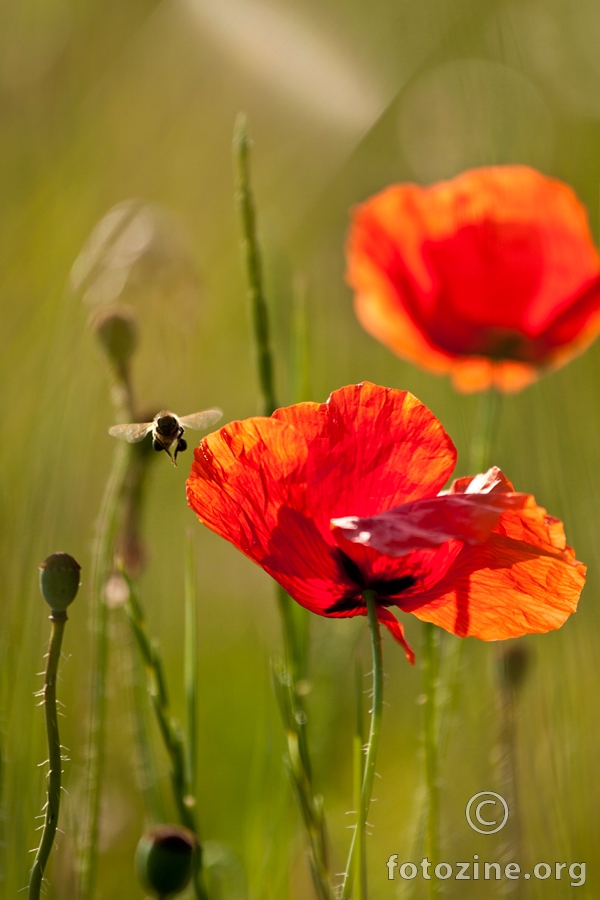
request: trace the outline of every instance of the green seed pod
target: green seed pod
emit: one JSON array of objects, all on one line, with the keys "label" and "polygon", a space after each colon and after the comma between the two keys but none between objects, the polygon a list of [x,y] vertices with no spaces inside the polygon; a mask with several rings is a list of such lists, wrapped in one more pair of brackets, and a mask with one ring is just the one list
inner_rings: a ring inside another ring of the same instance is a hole
[{"label": "green seed pod", "polygon": [[111,362],[119,369],[126,367],[137,346],[138,335],[135,314],[129,307],[120,305],[106,308],[92,318],[91,325]]},{"label": "green seed pod", "polygon": [[53,612],[64,612],[76,597],[80,582],[80,566],[75,559],[65,552],[57,552],[47,557],[39,566],[40,574],[39,578],[41,593]]},{"label": "green seed pod", "polygon": [[143,834],[138,843],[135,858],[138,877],[144,889],[163,900],[179,893],[188,885],[194,869],[195,857],[199,850],[198,838],[192,831],[182,826],[169,824],[152,827]]}]

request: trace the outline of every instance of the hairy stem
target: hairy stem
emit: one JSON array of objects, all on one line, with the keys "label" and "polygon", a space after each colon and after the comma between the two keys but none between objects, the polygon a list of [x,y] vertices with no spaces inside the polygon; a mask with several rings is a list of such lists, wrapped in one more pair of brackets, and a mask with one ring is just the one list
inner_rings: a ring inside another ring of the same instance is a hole
[{"label": "hairy stem", "polygon": [[[438,841],[439,823],[439,786],[438,761],[437,696],[439,655],[438,627],[426,621],[423,625],[423,683],[425,700],[424,705],[424,739],[427,800],[426,855],[435,866],[439,860],[439,845]],[[439,896],[437,878],[431,878],[429,885],[429,896],[433,900]]]},{"label": "hairy stem", "polygon": [[363,809],[362,796],[362,786],[364,775],[364,738],[363,715],[363,677],[362,668],[357,660],[355,672],[355,724],[353,766],[353,784],[354,806],[357,815],[354,884],[354,900],[366,900],[367,894],[366,849],[366,817]]},{"label": "hairy stem", "polygon": [[[381,638],[374,591],[367,590],[362,593],[366,604],[371,640],[373,675],[373,692],[369,735],[367,745],[361,796],[361,807],[358,812],[362,820],[366,825],[371,802],[381,727],[383,704],[383,664]],[[352,890],[355,859],[359,842],[357,838],[359,829],[358,822],[352,839],[341,892],[341,900],[349,900]]]},{"label": "hairy stem", "polygon": [[57,716],[56,693],[57,673],[65,624],[68,618],[65,611],[53,611],[50,617],[52,627],[46,666],[43,693],[49,761],[47,800],[45,808],[45,819],[41,839],[30,874],[28,900],[39,900],[43,875],[53,844],[58,822],[61,792],[62,758]]}]

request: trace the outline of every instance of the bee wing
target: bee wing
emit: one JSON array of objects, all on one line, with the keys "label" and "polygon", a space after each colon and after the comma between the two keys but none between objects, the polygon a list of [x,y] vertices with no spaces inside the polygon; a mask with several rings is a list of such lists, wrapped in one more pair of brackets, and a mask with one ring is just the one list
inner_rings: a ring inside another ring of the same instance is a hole
[{"label": "bee wing", "polygon": [[223,415],[222,409],[217,408],[212,408],[200,412],[179,418],[181,425],[194,430],[202,430],[207,428],[217,422]]},{"label": "bee wing", "polygon": [[117,438],[126,440],[130,443],[140,442],[152,429],[153,423],[149,423],[139,423],[123,424],[114,426],[109,429],[109,434]]}]

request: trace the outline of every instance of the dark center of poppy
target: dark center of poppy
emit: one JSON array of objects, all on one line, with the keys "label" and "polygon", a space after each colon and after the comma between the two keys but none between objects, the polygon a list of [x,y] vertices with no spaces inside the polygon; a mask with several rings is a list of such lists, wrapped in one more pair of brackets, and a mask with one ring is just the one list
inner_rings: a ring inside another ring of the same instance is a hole
[{"label": "dark center of poppy", "polygon": [[451,329],[444,326],[443,322],[434,321],[428,327],[437,344],[447,351],[462,356],[485,356],[497,361],[512,360],[536,364],[548,353],[548,346],[543,337],[531,338],[516,330],[489,325],[482,325],[477,328],[465,326],[462,330],[458,325]]},{"label": "dark center of poppy", "polygon": [[358,565],[342,551],[338,550],[340,561],[345,572],[349,579],[357,585],[357,591],[348,594],[326,609],[326,613],[346,612],[366,607],[362,594],[364,590],[373,590],[376,594],[376,602],[383,606],[395,605],[395,598],[402,592],[415,584],[415,578],[411,575],[402,576],[398,578],[384,579],[375,579],[367,580]]}]

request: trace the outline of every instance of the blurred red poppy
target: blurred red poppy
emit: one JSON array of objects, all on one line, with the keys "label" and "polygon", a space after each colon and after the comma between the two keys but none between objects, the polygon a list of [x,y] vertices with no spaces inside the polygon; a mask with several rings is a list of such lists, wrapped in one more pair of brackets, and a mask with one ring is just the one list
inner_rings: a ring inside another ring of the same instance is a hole
[{"label": "blurred red poppy", "polygon": [[392,185],[355,209],[347,245],[349,283],[355,290],[355,311],[364,328],[398,355],[438,374],[450,374],[457,389],[468,392],[494,387],[504,392],[518,391],[547,371],[559,367],[584,350],[600,331],[600,257],[591,237],[585,209],[568,186],[520,164],[475,169],[425,189],[413,184]]},{"label": "blurred red poppy", "polygon": [[325,404],[303,403],[277,411],[270,417],[234,422],[200,441],[187,485],[188,502],[202,521],[265,569],[297,602],[321,616],[344,617],[367,614],[363,591],[375,590],[378,618],[404,647],[411,663],[415,657],[389,607],[393,606],[439,624],[455,634],[492,640],[558,628],[576,607],[586,571],[565,543],[560,521],[548,517],[529,495],[516,493],[497,469],[476,478],[458,479],[448,493],[440,493],[454,467],[457,451],[436,417],[411,394],[365,383],[336,390]]}]

